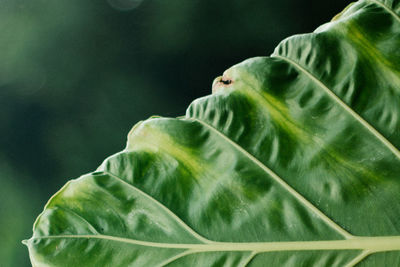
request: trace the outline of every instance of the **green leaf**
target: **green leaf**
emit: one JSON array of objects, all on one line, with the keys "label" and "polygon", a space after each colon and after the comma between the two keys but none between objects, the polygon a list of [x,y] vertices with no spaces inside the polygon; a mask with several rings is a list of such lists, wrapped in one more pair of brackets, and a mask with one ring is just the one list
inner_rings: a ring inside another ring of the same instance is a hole
[{"label": "green leaf", "polygon": [[107,158],[97,171],[69,182],[52,197],[35,223],[33,237],[27,241],[33,266],[356,266],[400,266],[400,2],[393,0],[362,0],[351,5],[331,21],[310,34],[297,35],[284,40],[270,57],[261,57],[249,59],[229,69],[214,82],[212,95],[195,100],[188,109],[186,116],[179,118],[152,118],[137,124],[129,134],[126,150]]}]

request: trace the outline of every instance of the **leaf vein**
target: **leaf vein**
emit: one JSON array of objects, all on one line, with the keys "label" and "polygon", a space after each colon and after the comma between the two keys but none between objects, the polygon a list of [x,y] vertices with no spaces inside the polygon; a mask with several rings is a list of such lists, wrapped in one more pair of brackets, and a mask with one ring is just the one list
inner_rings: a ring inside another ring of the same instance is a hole
[{"label": "leaf vein", "polygon": [[53,207],[59,209],[66,211],[64,212],[66,212],[71,214],[82,220],[83,222],[87,223],[88,226],[94,233],[99,234],[100,234],[94,226],[81,215],[74,211],[70,209],[64,207],[58,206]]},{"label": "leaf vein", "polygon": [[369,250],[365,250],[363,251],[357,256],[346,265],[345,267],[352,267],[356,265],[366,258],[369,255],[373,253]]},{"label": "leaf vein", "polygon": [[174,243],[159,243],[132,239],[107,235],[54,235],[50,236],[42,236],[32,237],[28,242],[31,246],[34,240],[47,239],[96,239],[112,241],[141,246],[170,249],[187,249],[199,252],[246,251],[251,251],[259,253],[263,252],[282,251],[299,251],[322,250],[366,250],[375,252],[392,251],[400,251],[400,236],[386,236],[364,237],[356,237],[352,239],[342,240],[305,241],[267,242],[238,243],[228,242],[217,242],[206,244]]},{"label": "leaf vein", "polygon": [[179,259],[188,255],[189,255],[201,252],[202,251],[191,250],[187,250],[179,254],[175,255],[175,256],[168,259],[159,264],[158,267],[164,267],[173,262]]},{"label": "leaf vein", "polygon": [[119,177],[107,171],[103,170],[103,172],[107,174],[111,177],[130,187],[132,189],[140,194],[150,200],[165,211],[166,213],[176,220],[176,222],[182,226],[185,230],[191,234],[197,239],[203,243],[213,243],[213,241],[207,239],[197,233],[190,227],[184,222],[174,213],[168,208],[157,200],[143,191],[131,184],[125,181]]},{"label": "leaf vein", "polygon": [[366,0],[372,2],[382,7],[383,8],[389,13],[398,21],[400,22],[400,16],[396,13],[390,8],[384,4],[376,0]]},{"label": "leaf vein", "polygon": [[364,119],[358,114],[353,110],[344,102],[330,89],[321,81],[315,77],[312,73],[298,63],[286,57],[274,54],[270,57],[275,57],[287,62],[292,65],[303,73],[308,77],[321,88],[336,102],[346,111],[353,117],[373,135],[382,143],[400,160],[400,151],[387,139],[383,135]]},{"label": "leaf vein", "polygon": [[254,258],[258,253],[257,251],[253,251],[243,263],[241,266],[242,267],[247,267],[249,264]]},{"label": "leaf vein", "polygon": [[217,134],[226,141],[230,143],[234,147],[244,155],[251,161],[259,167],[286,190],[301,203],[321,218],[326,224],[339,233],[348,240],[354,236],[345,230],[315,206],[280,177],[274,171],[269,168],[254,156],[239,145],[220,132],[216,129],[205,122],[195,118],[186,118],[188,119],[196,121],[209,129]]}]

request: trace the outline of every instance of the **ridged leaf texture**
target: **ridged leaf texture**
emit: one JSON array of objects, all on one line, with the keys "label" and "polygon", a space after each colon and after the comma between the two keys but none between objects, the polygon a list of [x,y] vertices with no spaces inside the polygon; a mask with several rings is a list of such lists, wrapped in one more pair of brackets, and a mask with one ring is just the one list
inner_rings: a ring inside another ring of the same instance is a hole
[{"label": "ridged leaf texture", "polygon": [[178,118],[153,117],[137,124],[129,134],[126,149],[108,158],[96,171],[69,182],[51,198],[35,223],[32,238],[26,241],[33,266],[303,266],[400,266],[400,0],[363,0],[352,4],[330,22],[320,27],[313,33],[293,36],[281,42],[270,57],[252,58],[232,67],[213,82],[213,94],[196,100],[190,105],[185,116]]}]

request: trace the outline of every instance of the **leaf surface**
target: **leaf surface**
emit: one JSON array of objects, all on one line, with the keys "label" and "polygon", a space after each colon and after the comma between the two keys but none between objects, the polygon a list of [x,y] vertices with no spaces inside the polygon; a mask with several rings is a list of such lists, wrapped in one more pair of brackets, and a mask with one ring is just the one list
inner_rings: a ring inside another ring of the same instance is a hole
[{"label": "leaf surface", "polygon": [[52,197],[35,223],[33,236],[27,242],[33,266],[296,266],[400,266],[400,25],[400,1],[363,0],[352,4],[330,22],[320,27],[313,33],[293,36],[281,42],[270,57],[252,58],[230,68],[214,82],[212,95],[195,100],[182,118],[152,118],[137,124],[129,134],[126,150],[107,158],[96,171],[69,182]]}]

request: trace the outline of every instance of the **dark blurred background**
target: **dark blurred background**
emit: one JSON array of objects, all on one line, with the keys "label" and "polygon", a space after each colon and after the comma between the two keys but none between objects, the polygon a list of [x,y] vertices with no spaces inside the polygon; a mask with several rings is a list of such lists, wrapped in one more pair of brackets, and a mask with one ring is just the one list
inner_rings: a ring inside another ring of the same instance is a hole
[{"label": "dark blurred background", "polygon": [[49,198],[54,193],[68,180],[94,170],[106,157],[123,149],[125,145],[127,133],[135,123],[152,115],[172,117],[182,115],[192,100],[210,93],[212,80],[230,66],[250,57],[269,55],[281,39],[294,34],[313,31],[317,26],[328,21],[351,1],[333,0],[316,1],[304,0],[127,0],[34,0],[1,0],[0,5],[0,255],[0,266],[30,266],[27,250],[20,241],[31,236],[33,222]]}]

